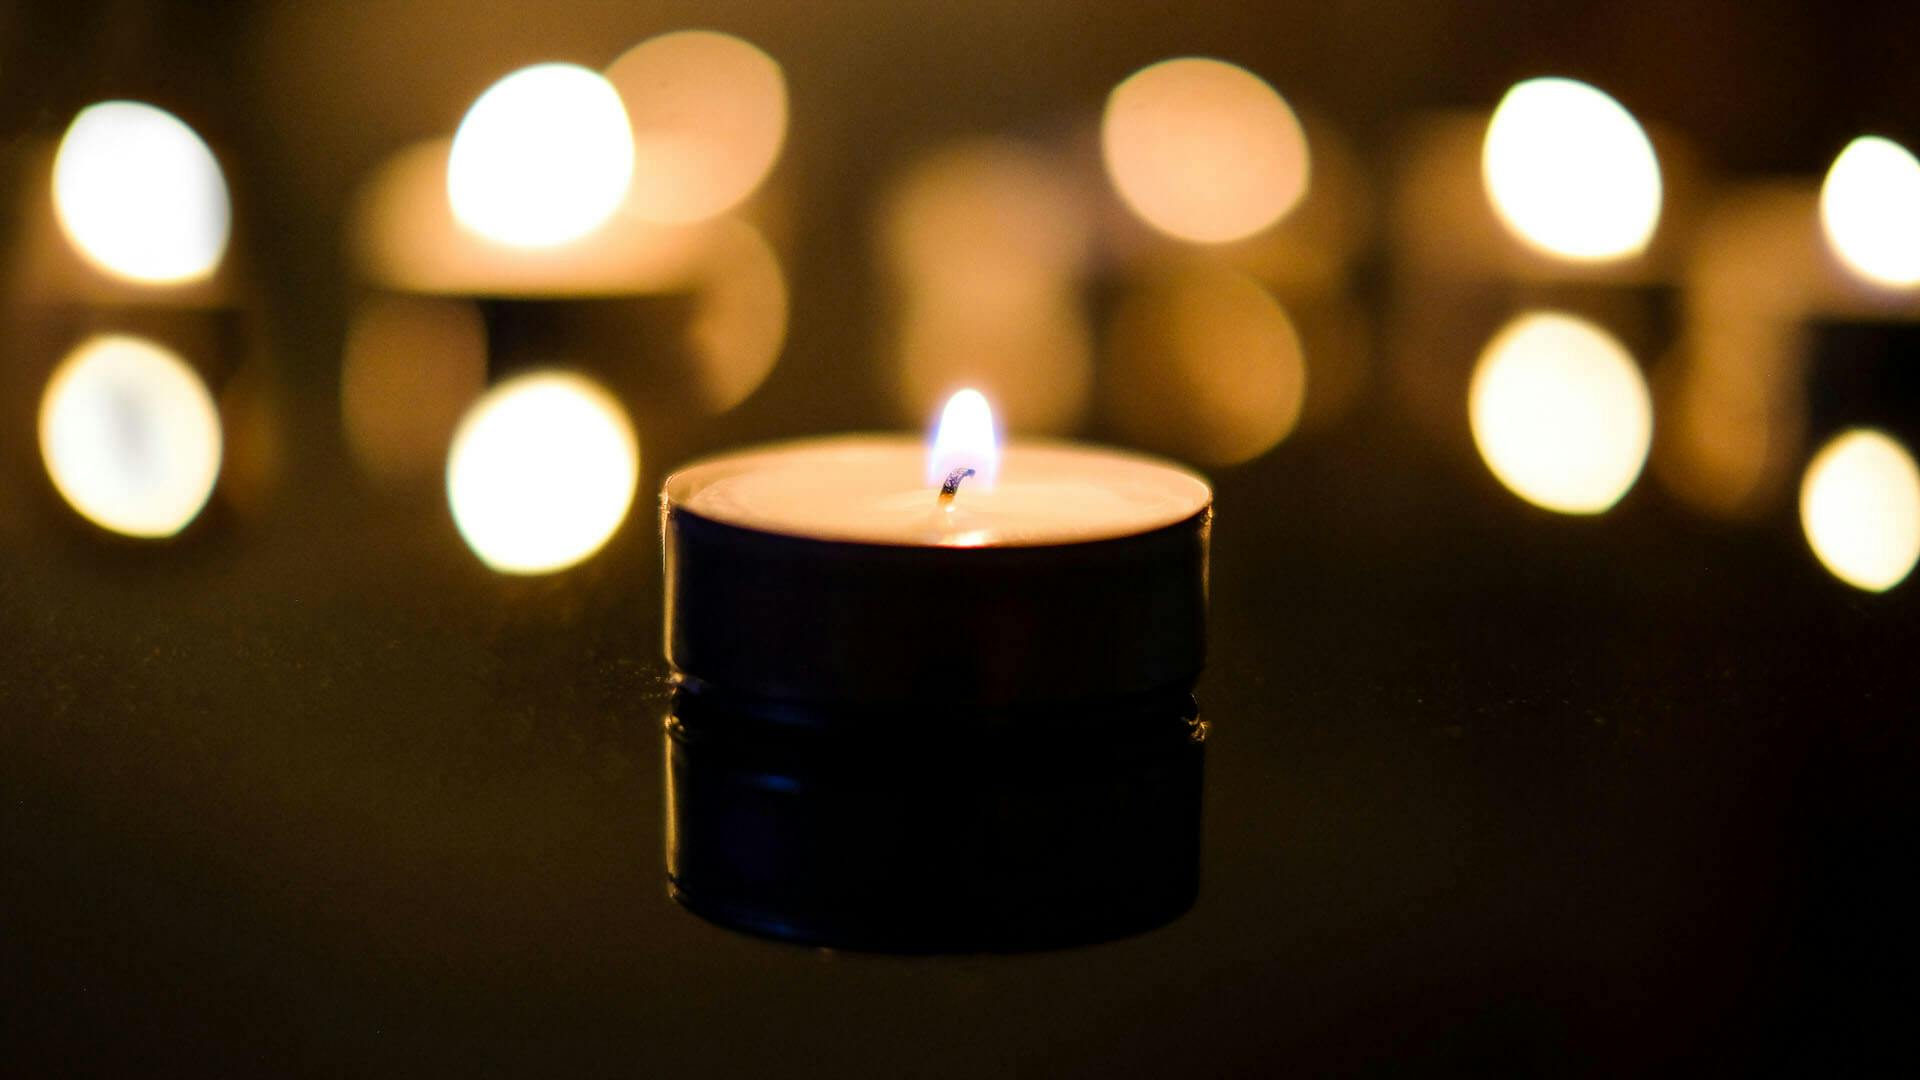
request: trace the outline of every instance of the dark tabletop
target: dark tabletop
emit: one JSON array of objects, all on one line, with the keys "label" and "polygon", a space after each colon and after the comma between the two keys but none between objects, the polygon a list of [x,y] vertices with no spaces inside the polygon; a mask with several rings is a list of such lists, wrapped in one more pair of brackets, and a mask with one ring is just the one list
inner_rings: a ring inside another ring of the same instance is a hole
[{"label": "dark tabletop", "polygon": [[1280,456],[1219,476],[1212,662],[1199,694],[1211,725],[1203,895],[1184,920],[1132,940],[1052,954],[920,959],[833,953],[753,940],[700,923],[666,898],[661,861],[663,680],[654,538],[642,513],[594,563],[549,580],[491,578],[465,556],[445,519],[343,514],[260,537],[198,536],[156,560],[79,542],[15,552],[0,575],[0,779],[4,779],[9,1044],[40,1061],[203,1059],[262,1068],[388,1065],[442,1069],[846,1072],[889,1061],[931,1073],[1101,1074],[1113,1066],[1246,1072],[1279,1059],[1324,1067],[1394,1060],[1584,1071],[1688,1054],[1759,1066],[1782,1054],[1844,1057],[1886,1043],[1903,1022],[1901,957],[1910,954],[1915,615],[1909,597],[1856,595],[1823,574],[1786,529],[1739,535],[1680,525],[1645,493],[1598,520],[1561,519],[1524,507],[1487,481],[1438,484],[1355,438]]}]

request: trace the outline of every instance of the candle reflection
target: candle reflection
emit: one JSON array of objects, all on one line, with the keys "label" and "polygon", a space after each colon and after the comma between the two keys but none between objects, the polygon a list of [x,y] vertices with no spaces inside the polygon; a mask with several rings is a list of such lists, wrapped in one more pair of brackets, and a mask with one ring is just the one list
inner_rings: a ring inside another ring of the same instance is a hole
[{"label": "candle reflection", "polygon": [[1517,318],[1490,341],[1474,373],[1469,393],[1469,414],[1474,441],[1490,470],[1508,489],[1535,505],[1568,514],[1596,514],[1608,510],[1631,488],[1647,458],[1653,417],[1647,388],[1636,364],[1618,341],[1590,322],[1561,313],[1535,312]]},{"label": "candle reflection", "polygon": [[1299,338],[1286,312],[1264,288],[1246,276],[1211,263],[1196,263],[1161,272],[1122,298],[1113,319],[1105,403],[1118,429],[1134,443],[1208,464],[1223,465],[1248,461],[1271,449],[1289,434],[1300,417],[1308,386],[1308,373]]},{"label": "candle reflection", "polygon": [[758,389],[774,369],[785,343],[789,316],[789,290],[779,257],[760,230],[744,221],[729,218],[715,225],[693,275],[694,308],[685,331],[704,411],[718,414],[738,406]]},{"label": "candle reflection", "polygon": [[1822,564],[1839,579],[1864,591],[1881,592],[1892,588],[1905,579],[1920,556],[1920,472],[1909,452],[1898,442],[1878,431],[1854,430],[1838,436],[1817,454],[1807,468],[1801,491],[1800,513],[1807,540]]},{"label": "candle reflection", "polygon": [[456,431],[447,464],[447,491],[456,525],[475,554],[496,571],[523,574],[547,573],[570,567],[597,552],[626,519],[639,471],[638,443],[624,411],[615,399],[591,380],[567,372],[545,371],[519,376],[496,386],[472,408]]},{"label": "candle reflection", "polygon": [[197,516],[211,494],[222,463],[222,428],[214,402],[200,376],[177,355],[146,339],[116,334],[87,340],[63,361],[46,388],[39,414],[39,444],[50,477],[62,497],[83,516],[106,529],[134,537],[161,538],[177,534]]}]

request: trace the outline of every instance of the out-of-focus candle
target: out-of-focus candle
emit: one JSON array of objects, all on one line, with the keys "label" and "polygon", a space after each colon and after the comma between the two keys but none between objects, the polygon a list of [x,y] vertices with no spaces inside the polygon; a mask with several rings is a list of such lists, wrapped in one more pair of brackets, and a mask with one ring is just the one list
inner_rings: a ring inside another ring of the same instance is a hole
[{"label": "out-of-focus candle", "polygon": [[[668,656],[681,683],[670,735],[669,879],[688,907],[726,925],[827,944],[926,950],[1056,944],[1142,929],[1178,915],[1195,894],[1200,739],[1191,693],[1203,662],[1211,488],[1191,470],[1133,453],[1061,443],[995,442],[984,402],[961,397],[942,427],[968,433],[927,444],[907,436],[857,435],[792,442],[716,457],[673,474],[662,492]],[[1057,826],[1008,830],[1007,822],[1059,821]]]}]

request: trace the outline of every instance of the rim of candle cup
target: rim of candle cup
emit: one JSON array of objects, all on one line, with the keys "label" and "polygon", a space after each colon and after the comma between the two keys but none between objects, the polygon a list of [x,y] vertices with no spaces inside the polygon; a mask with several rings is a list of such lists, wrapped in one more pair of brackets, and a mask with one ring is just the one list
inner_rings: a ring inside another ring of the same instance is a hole
[{"label": "rim of candle cup", "polygon": [[837,444],[925,448],[924,437],[902,433],[869,432],[827,436],[800,437],[757,444],[704,456],[683,465],[667,476],[661,487],[662,510],[676,516],[685,515],[712,526],[807,544],[831,545],[886,551],[940,551],[976,553],[968,557],[989,557],[993,554],[1108,544],[1190,527],[1195,521],[1212,517],[1213,486],[1204,473],[1161,456],[1099,443],[1059,438],[1023,437],[1007,441],[1001,452],[1019,449],[1052,450],[1100,453],[1161,469],[1195,485],[1198,500],[1192,512],[1130,531],[1053,540],[973,545],[946,545],[807,534],[770,526],[732,521],[693,509],[687,503],[705,485],[736,475],[764,456],[806,447],[822,448]]}]

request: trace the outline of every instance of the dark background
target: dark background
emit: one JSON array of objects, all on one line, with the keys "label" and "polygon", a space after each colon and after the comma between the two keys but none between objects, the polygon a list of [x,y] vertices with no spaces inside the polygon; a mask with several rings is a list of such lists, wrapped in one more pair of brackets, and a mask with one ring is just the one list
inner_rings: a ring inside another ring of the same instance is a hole
[{"label": "dark background", "polygon": [[[14,5],[0,11],[0,134],[11,148],[58,135],[76,108],[103,97],[138,96],[186,115],[222,154],[252,292],[247,313],[283,405],[280,480],[263,511],[221,504],[168,544],[118,543],[73,520],[50,492],[30,442],[32,399],[6,401],[0,500],[0,1063],[25,1076],[105,1066],[115,1072],[1230,1074],[1406,1066],[1567,1073],[1685,1064],[1752,1071],[1789,1062],[1834,1071],[1911,1052],[1918,620],[1910,584],[1876,597],[1841,586],[1807,552],[1790,497],[1738,525],[1696,517],[1644,479],[1612,513],[1584,520],[1538,512],[1499,488],[1464,441],[1429,438],[1377,384],[1340,420],[1216,474],[1213,659],[1199,692],[1211,728],[1204,889],[1195,911],[1169,928],[1115,944],[1033,956],[908,959],[803,950],[724,933],[676,909],[662,885],[660,576],[647,492],[686,457],[748,440],[894,423],[876,364],[872,203],[901,160],[955,135],[1090,123],[1111,85],[1153,59],[1196,52],[1238,61],[1339,123],[1379,173],[1407,116],[1430,108],[1489,107],[1514,79],[1550,72],[1599,81],[1641,115],[1687,132],[1721,170],[1816,176],[1852,133],[1920,130],[1919,18],[1910,7],[1813,3],[1304,5],[939,3],[833,4]],[[353,184],[403,141],[449,130],[473,95],[513,66],[555,57],[599,66],[645,36],[688,25],[739,32],[783,62],[793,122],[775,182],[798,211],[782,248],[794,305],[785,355],[762,390],[728,415],[643,422],[643,496],[607,550],[575,570],[531,581],[493,576],[469,555],[436,496],[375,493],[354,471],[338,436],[337,373],[352,280],[338,234]],[[1847,390],[1826,391],[1813,368],[1815,424],[1853,422]],[[1392,299],[1364,264],[1358,289],[1376,319]],[[0,363],[46,365],[17,329]],[[1884,373],[1837,386],[1912,385]]]}]

